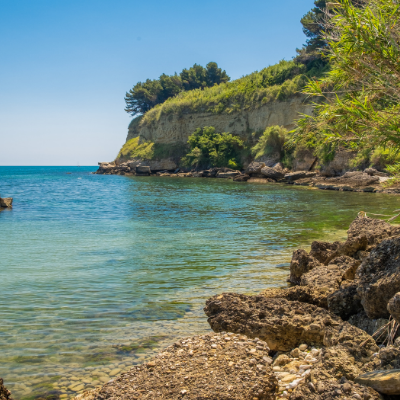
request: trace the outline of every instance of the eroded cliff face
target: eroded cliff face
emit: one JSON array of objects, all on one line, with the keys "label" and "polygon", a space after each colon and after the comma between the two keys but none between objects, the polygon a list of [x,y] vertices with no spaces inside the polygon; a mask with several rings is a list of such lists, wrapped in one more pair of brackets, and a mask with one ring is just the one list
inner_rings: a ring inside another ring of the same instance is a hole
[{"label": "eroded cliff face", "polygon": [[299,118],[300,114],[312,114],[312,105],[306,102],[305,97],[301,95],[295,95],[291,99],[281,102],[271,102],[254,109],[241,111],[236,113],[227,114],[199,113],[190,113],[179,116],[171,114],[161,116],[158,121],[147,123],[139,119],[135,119],[129,126],[127,141],[140,135],[141,141],[152,141],[156,143],[171,144],[180,142],[185,144],[189,137],[197,128],[201,128],[205,126],[211,126],[215,127],[217,132],[229,132],[235,135],[244,136],[249,133],[261,130],[264,131],[268,126],[277,125],[290,129],[294,128],[294,121]]}]

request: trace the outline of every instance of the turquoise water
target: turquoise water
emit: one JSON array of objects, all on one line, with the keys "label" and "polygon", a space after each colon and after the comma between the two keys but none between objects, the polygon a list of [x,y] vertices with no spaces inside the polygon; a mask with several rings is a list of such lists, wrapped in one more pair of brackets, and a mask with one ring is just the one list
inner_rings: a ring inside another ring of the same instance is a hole
[{"label": "turquoise water", "polygon": [[227,291],[256,293],[267,287],[285,285],[291,253],[298,246],[306,247],[315,239],[342,239],[350,222],[360,210],[385,214],[398,208],[398,198],[380,194],[331,192],[273,184],[246,184],[214,179],[134,177],[93,175],[94,167],[0,167],[0,196],[14,196],[14,209],[0,211],[1,238],[0,245],[0,374],[16,399],[29,398],[66,398],[101,384],[133,364],[141,362],[179,337],[209,330],[202,308],[206,299],[216,293]]}]

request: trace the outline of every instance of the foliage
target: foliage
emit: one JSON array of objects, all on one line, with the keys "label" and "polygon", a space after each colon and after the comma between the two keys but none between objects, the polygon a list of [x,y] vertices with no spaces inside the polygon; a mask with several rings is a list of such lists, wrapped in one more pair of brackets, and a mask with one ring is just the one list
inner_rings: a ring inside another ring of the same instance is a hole
[{"label": "foliage", "polygon": [[217,133],[214,127],[205,127],[196,129],[193,134],[189,136],[188,143],[190,147],[190,151],[186,156],[183,161],[187,166],[204,167],[224,167],[229,166],[232,168],[239,168],[238,160],[240,148],[243,148],[243,141],[238,137],[226,132],[221,133]]},{"label": "foliage", "polygon": [[180,75],[176,74],[169,76],[163,73],[158,79],[152,80],[148,79],[144,82],[138,82],[130,91],[126,93],[125,101],[127,106],[125,110],[133,116],[145,113],[158,104],[162,103],[169,98],[176,96],[179,92],[196,89],[202,89],[222,83],[230,81],[229,76],[214,62],[209,62],[205,68],[196,64],[189,69],[183,69]]},{"label": "foliage", "polygon": [[126,160],[135,158],[139,158],[145,160],[149,160],[153,158],[154,152],[154,142],[148,142],[140,143],[139,137],[135,137],[127,141],[123,146],[118,154],[117,159],[124,159]]},{"label": "foliage", "polygon": [[340,4],[336,3],[336,9],[331,17],[326,36],[329,47],[328,52],[332,69],[321,80],[311,80],[303,92],[324,101],[316,104],[316,113],[314,117],[306,116],[299,121],[298,128],[291,139],[295,142],[306,138],[341,145],[351,149],[371,148],[377,146],[388,149],[397,149],[400,144],[400,29],[399,19],[400,14],[398,1],[380,0],[372,0],[362,7],[352,5],[349,0],[342,0]]},{"label": "foliage", "polygon": [[258,140],[257,144],[251,148],[251,152],[256,160],[263,156],[267,156],[278,153],[282,158],[284,151],[284,146],[286,139],[287,130],[285,128],[278,126],[269,126],[263,133]]},{"label": "foliage", "polygon": [[142,118],[141,124],[148,124],[159,120],[160,116],[171,114],[182,115],[186,113],[205,112],[216,113],[232,113],[244,109],[254,108],[273,101],[282,101],[302,90],[307,83],[307,76],[321,76],[325,71],[325,67],[307,72],[305,66],[292,61],[280,61],[279,63],[231,82],[224,83],[211,87],[183,92],[148,111]]}]

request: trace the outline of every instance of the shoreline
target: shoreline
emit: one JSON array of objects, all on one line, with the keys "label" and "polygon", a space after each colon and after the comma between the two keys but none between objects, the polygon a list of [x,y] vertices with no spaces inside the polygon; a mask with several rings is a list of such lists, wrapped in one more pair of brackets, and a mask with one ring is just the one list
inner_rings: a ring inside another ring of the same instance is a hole
[{"label": "shoreline", "polygon": [[279,184],[299,186],[307,187],[311,189],[371,193],[378,193],[400,195],[400,183],[389,187],[385,187],[385,182],[389,179],[388,175],[372,168],[368,168],[363,171],[348,171],[339,176],[324,176],[315,171],[293,171],[285,170],[280,163],[276,164],[271,167],[266,166],[265,163],[253,162],[243,171],[239,171],[226,168],[213,168],[206,170],[192,170],[190,171],[178,168],[174,171],[170,170],[153,170],[145,163],[130,162],[122,163],[117,165],[114,163],[99,163],[99,167],[95,174],[106,175],[114,175],[148,177],[183,178],[199,178],[228,179],[242,183]]}]

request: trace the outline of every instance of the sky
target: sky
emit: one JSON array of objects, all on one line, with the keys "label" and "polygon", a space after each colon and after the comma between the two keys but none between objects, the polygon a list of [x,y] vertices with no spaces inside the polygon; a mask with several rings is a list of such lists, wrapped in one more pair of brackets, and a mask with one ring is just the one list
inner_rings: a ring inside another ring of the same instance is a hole
[{"label": "sky", "polygon": [[100,161],[113,161],[126,138],[128,125],[132,117],[125,110],[124,94],[137,82],[157,78],[163,73],[173,74],[196,63],[204,66],[213,60],[234,79],[276,63],[282,59],[290,60],[306,40],[300,22],[301,17],[313,7],[313,0],[249,0],[245,2],[234,0],[203,0],[199,1],[167,0],[0,0],[0,165],[96,165]]}]

